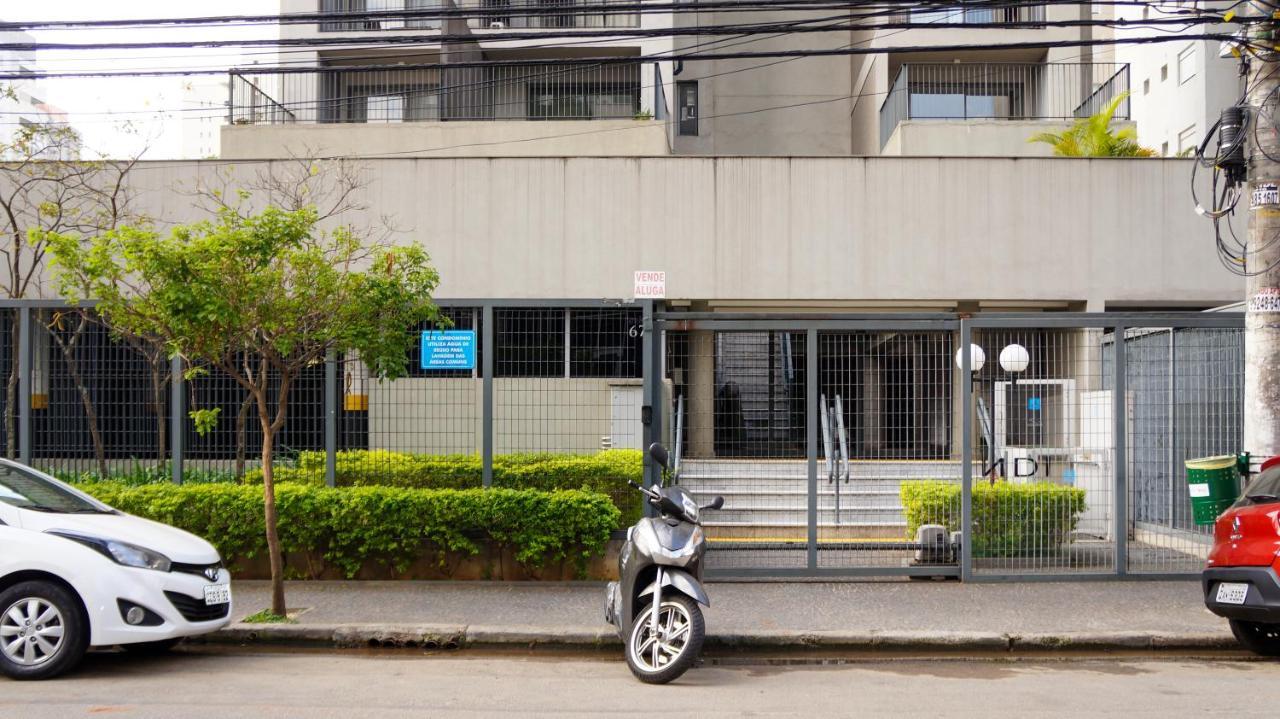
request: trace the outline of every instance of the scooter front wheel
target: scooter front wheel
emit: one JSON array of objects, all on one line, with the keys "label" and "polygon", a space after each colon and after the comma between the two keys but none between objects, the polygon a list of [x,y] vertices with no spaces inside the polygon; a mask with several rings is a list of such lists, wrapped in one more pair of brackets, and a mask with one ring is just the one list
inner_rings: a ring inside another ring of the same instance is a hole
[{"label": "scooter front wheel", "polygon": [[658,615],[658,629],[655,636],[652,625],[652,602],[642,608],[635,621],[627,645],[626,657],[630,669],[637,678],[646,683],[663,684],[673,681],[685,673],[696,661],[701,652],[705,629],[704,619],[696,602],[684,595],[675,594],[663,598]]}]

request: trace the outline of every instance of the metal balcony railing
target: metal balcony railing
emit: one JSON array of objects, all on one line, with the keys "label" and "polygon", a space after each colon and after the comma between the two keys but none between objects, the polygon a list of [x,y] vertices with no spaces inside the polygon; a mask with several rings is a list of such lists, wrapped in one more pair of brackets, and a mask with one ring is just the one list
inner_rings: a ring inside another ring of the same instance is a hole
[{"label": "metal balcony railing", "polygon": [[929,6],[898,13],[893,16],[894,22],[905,22],[913,24],[943,25],[1026,24],[1037,24],[1045,22],[1045,6],[1041,4],[1008,4],[1000,7]]},{"label": "metal balcony railing", "polygon": [[444,6],[442,0],[320,0],[319,10],[324,13],[368,13],[365,17],[324,22],[319,24],[319,32],[357,32],[362,31],[438,29],[440,25],[439,18],[415,17],[413,13],[440,9]]},{"label": "metal balcony railing", "polygon": [[[458,0],[458,7],[468,10],[477,10],[477,17],[468,18],[468,25],[474,29],[608,28],[621,28],[640,27],[640,13],[630,12],[600,11],[600,5],[629,3],[635,5],[634,0]],[[585,6],[594,7],[593,12],[576,9]]]},{"label": "metal balcony railing", "polygon": [[[1129,69],[1127,64],[1101,63],[905,63],[901,67],[880,109],[880,141],[883,148],[899,123],[906,120],[935,119],[963,120],[982,119],[1068,121],[1095,113],[1115,97],[1129,90]],[[1115,119],[1129,119],[1129,103],[1126,98],[1117,109]]]},{"label": "metal balcony railing", "polygon": [[345,67],[303,72],[259,72],[249,69],[231,71],[231,124],[328,123],[392,123],[422,121],[477,120],[530,120],[661,119],[666,116],[665,97],[654,89],[661,86],[656,63],[634,64],[553,65],[493,65],[476,67],[406,69]]}]

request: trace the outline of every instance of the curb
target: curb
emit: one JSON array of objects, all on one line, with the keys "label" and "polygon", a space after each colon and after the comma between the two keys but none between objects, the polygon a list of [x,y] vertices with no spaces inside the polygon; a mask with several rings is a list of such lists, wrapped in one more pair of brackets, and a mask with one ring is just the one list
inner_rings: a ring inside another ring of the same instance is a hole
[{"label": "curb", "polygon": [[[1241,649],[1230,633],[1180,634],[1101,632],[1014,634],[974,632],[921,632],[762,631],[747,633],[713,633],[707,635],[704,647],[740,653],[754,653],[843,650],[856,652],[875,651],[902,653],[1013,653],[1143,651],[1233,650]],[[598,651],[620,649],[622,643],[611,627],[560,627],[435,624],[333,624],[267,625],[238,623],[195,641],[223,645],[285,645],[327,648],[420,648],[428,650],[450,650],[492,648],[554,648]]]}]

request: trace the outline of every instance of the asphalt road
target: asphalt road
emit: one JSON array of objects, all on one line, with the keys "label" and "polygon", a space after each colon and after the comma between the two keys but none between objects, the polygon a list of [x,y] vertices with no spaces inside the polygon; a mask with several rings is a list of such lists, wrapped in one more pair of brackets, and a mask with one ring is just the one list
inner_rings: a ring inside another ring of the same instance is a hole
[{"label": "asphalt road", "polygon": [[700,716],[1018,716],[1157,716],[1165,718],[1208,713],[1229,717],[1273,716],[1280,701],[1280,663],[1233,659],[1018,661],[998,660],[880,661],[838,666],[709,665],[694,670],[678,683],[657,688],[636,683],[621,661],[555,656],[424,656],[407,652],[395,654],[213,653],[180,652],[167,658],[145,660],[119,654],[93,655],[78,673],[52,683],[18,683],[0,679],[0,717],[30,718],[79,716],[216,718],[243,717],[296,717],[555,716],[578,715],[645,716],[674,711]]}]

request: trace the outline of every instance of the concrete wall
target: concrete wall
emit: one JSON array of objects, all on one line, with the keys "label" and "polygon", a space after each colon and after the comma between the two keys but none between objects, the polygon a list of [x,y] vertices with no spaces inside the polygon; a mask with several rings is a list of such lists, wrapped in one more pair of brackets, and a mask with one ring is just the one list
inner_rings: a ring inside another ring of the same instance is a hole
[{"label": "concrete wall", "polygon": [[353,156],[387,154],[403,157],[596,156],[662,156],[670,153],[664,122],[625,119],[581,121],[479,121],[395,123],[362,123],[319,125],[293,124],[243,126],[223,126],[222,131],[222,159],[249,159],[279,157],[291,153]]},{"label": "concrete wall", "polygon": [[[642,439],[639,403],[640,379],[498,378],[494,380],[494,453],[539,452],[593,453],[608,448],[641,448]],[[482,446],[482,387],[480,379],[407,378],[374,386],[369,395],[369,448],[420,453],[480,453]]]},{"label": "concrete wall", "polygon": [[[1029,137],[1044,132],[1061,132],[1069,126],[1068,122],[996,120],[912,120],[900,122],[883,149],[883,155],[908,156],[970,156],[1013,157],[1053,157],[1053,148],[1049,144],[1028,142]],[[1112,126],[1118,128],[1133,124],[1117,122]]]},{"label": "concrete wall", "polygon": [[[359,194],[371,209],[348,219],[358,227],[387,215],[404,239],[418,240],[430,251],[443,279],[437,295],[454,298],[585,298],[630,297],[635,270],[666,270],[668,299],[706,300],[758,307],[804,304],[830,306],[949,308],[967,300],[1006,308],[1073,303],[1099,310],[1111,305],[1208,305],[1238,300],[1244,285],[1217,263],[1209,224],[1194,214],[1188,190],[1190,160],[1031,158],[668,158],[387,159],[366,161],[371,184]],[[134,172],[137,208],[165,223],[201,218],[187,192],[228,172],[247,179],[268,168],[259,163],[186,163],[147,163]]]}]

